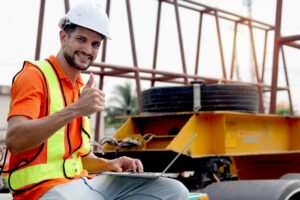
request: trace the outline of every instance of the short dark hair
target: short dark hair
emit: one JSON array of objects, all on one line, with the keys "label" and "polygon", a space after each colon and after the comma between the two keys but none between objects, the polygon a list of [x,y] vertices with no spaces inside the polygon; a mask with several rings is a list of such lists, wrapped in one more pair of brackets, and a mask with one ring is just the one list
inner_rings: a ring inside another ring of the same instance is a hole
[{"label": "short dark hair", "polygon": [[[68,24],[63,27],[63,30],[67,32],[68,36],[70,37],[71,34],[75,31],[78,26],[78,25],[71,23],[72,24]],[[102,39],[105,39],[105,36],[102,34],[95,32],[100,35]],[[91,31],[93,31],[92,29]]]},{"label": "short dark hair", "polygon": [[72,24],[65,25],[63,28],[63,30],[67,32],[67,33],[70,38],[71,33],[73,33],[76,29],[78,26],[79,25],[74,24],[70,23]]}]

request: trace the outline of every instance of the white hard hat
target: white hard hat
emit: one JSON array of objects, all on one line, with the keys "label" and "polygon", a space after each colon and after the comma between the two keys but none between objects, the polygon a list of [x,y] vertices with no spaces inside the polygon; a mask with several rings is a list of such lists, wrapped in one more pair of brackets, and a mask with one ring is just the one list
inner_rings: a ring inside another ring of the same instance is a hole
[{"label": "white hard hat", "polygon": [[69,11],[65,16],[60,19],[58,26],[62,29],[67,25],[74,24],[87,28],[105,36],[106,38],[110,39],[109,34],[109,21],[108,17],[106,13],[101,7],[100,5],[95,3],[90,2],[86,2],[84,3],[78,4],[71,9]]}]

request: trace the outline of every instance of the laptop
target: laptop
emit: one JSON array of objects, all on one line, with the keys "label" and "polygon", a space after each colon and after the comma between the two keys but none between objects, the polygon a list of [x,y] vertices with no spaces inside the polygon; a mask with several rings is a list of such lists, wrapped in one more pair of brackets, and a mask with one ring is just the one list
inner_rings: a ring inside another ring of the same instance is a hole
[{"label": "laptop", "polygon": [[163,176],[172,165],[178,158],[189,145],[191,144],[198,134],[196,133],[193,137],[183,148],[174,158],[162,172],[146,172],[140,173],[136,172],[136,173],[130,171],[124,172],[102,172],[96,174],[100,175],[104,175],[121,176],[134,177],[151,178],[155,178]]}]

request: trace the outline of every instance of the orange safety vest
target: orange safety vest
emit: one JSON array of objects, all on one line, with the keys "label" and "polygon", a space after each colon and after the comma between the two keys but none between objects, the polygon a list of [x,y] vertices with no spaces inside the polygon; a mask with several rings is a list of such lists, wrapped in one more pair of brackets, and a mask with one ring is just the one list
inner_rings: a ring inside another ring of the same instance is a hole
[{"label": "orange safety vest", "polygon": [[[32,157],[24,159],[17,159],[9,152],[7,153],[3,170],[3,175],[7,182],[11,191],[18,193],[32,188],[48,180],[56,178],[68,178],[70,179],[81,174],[83,169],[81,157],[90,153],[90,121],[88,117],[81,117],[81,143],[73,152],[69,152],[72,148],[71,146],[73,138],[70,138],[69,131],[69,124],[68,124],[60,129],[55,133],[45,142],[40,146],[38,152]],[[43,61],[38,61],[30,63],[25,61],[23,68],[28,67],[37,67],[43,75],[47,93],[47,104],[47,112],[46,116],[54,113],[66,107],[66,102],[64,102],[64,93],[58,76],[54,66],[50,65],[50,61],[45,60]],[[70,148],[65,148],[67,143]]]}]

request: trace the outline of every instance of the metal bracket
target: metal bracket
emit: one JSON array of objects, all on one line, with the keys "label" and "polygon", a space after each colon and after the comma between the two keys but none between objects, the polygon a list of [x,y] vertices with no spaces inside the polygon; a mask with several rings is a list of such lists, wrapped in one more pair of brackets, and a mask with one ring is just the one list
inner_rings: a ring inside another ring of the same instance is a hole
[{"label": "metal bracket", "polygon": [[198,113],[202,106],[201,105],[201,85],[205,84],[203,80],[198,80],[196,81],[192,81],[191,83],[193,86],[193,111],[196,113]]}]

